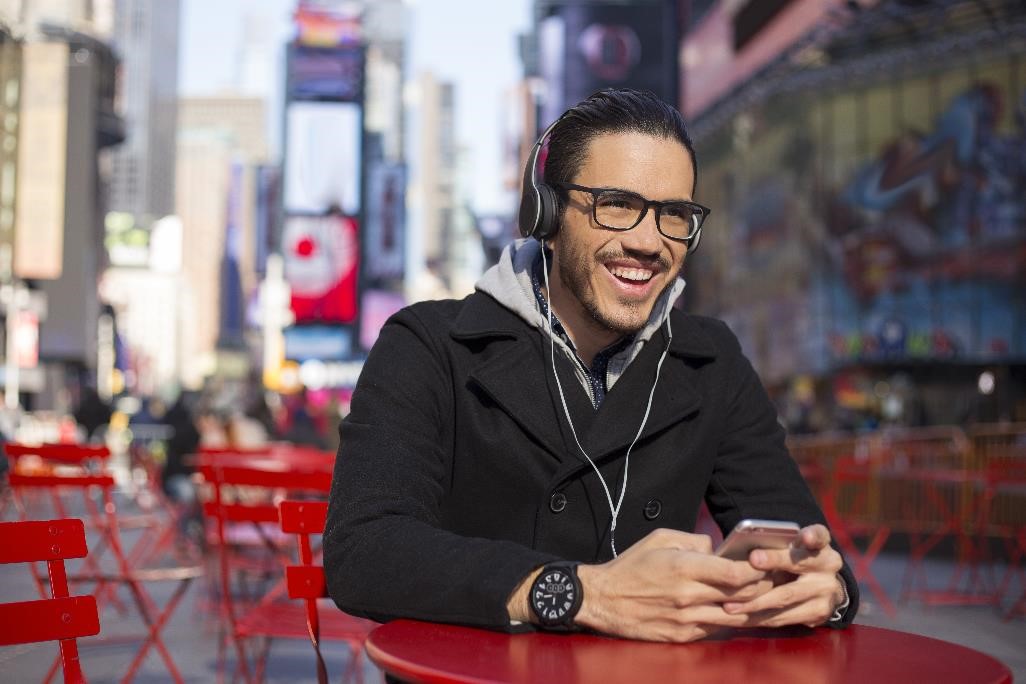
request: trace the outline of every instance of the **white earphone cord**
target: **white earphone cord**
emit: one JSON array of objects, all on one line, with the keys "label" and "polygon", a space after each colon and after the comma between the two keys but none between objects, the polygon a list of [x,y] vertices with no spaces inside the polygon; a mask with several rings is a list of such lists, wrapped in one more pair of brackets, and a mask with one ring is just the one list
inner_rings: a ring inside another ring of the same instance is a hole
[{"label": "white earphone cord", "polygon": [[556,370],[554,348],[555,337],[553,332],[551,294],[549,286],[548,269],[544,245],[542,245],[543,273],[546,291],[549,298],[547,309],[550,344],[550,356],[554,376],[564,412],[576,444],[580,451],[597,475],[602,486],[611,512],[610,539],[612,553],[614,558],[618,557],[615,542],[615,532],[618,516],[625,496],[628,474],[630,453],[641,435],[648,420],[662,366],[672,340],[672,331],[669,315],[666,319],[668,340],[667,344],[657,364],[656,375],[649,396],[642,423],[626,452],[623,482],[617,505],[613,505],[610,491],[599,469],[581,445],[571,418],[558,374]]}]

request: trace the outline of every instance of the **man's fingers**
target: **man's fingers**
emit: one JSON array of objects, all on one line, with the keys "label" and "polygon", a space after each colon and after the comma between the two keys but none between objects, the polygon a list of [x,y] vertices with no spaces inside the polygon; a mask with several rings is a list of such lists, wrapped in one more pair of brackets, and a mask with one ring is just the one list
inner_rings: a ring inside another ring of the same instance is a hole
[{"label": "man's fingers", "polygon": [[658,548],[674,549],[682,551],[692,551],[702,553],[712,553],[712,539],[707,535],[689,533],[666,528],[655,529],[631,548],[640,550]]},{"label": "man's fingers", "polygon": [[749,561],[753,567],[768,571],[777,571],[781,570],[795,574],[804,574],[812,572],[839,572],[843,564],[840,554],[830,546],[817,549],[810,549],[803,547],[795,547],[780,550],[760,549],[752,552],[749,557]]},{"label": "man's fingers", "polygon": [[767,574],[764,570],[757,568],[745,560],[737,561],[706,554],[685,554],[678,559],[678,569],[682,577],[698,582],[721,587],[739,588],[759,581],[765,578]]},{"label": "man's fingers", "polygon": [[826,602],[816,599],[783,609],[761,611],[757,613],[747,614],[748,620],[744,627],[769,627],[774,628],[795,625],[803,625],[809,627],[815,627],[823,624],[832,616],[833,610]]},{"label": "man's fingers", "polygon": [[743,602],[728,602],[723,604],[724,611],[730,614],[744,614],[755,615],[767,611],[783,611],[808,603],[814,603],[819,612],[825,611],[828,616],[833,610],[832,604],[836,582],[835,576],[827,574],[805,575],[797,580],[780,585],[749,601]]},{"label": "man's fingers", "polygon": [[708,604],[720,604],[731,601],[736,602],[748,602],[760,596],[773,589],[774,585],[770,579],[765,578],[760,580],[737,587],[717,586],[700,582],[687,582],[682,584],[672,597],[675,608],[682,609],[693,605]]},{"label": "man's fingers", "polygon": [[799,536],[801,545],[808,549],[813,550],[824,548],[828,546],[831,540],[830,532],[823,524],[814,524],[804,527],[801,531]]}]

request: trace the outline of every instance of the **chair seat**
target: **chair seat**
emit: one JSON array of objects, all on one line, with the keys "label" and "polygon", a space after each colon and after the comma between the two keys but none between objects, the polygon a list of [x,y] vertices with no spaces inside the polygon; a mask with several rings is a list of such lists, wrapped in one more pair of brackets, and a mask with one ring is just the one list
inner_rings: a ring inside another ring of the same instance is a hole
[{"label": "chair seat", "polygon": [[[226,523],[224,531],[224,543],[230,546],[247,547],[265,547],[270,542],[277,546],[285,545],[291,540],[289,536],[283,533],[278,526],[266,523]],[[217,530],[211,527],[206,533],[206,540],[208,545],[215,546],[222,543]]]},{"label": "chair seat", "polygon": [[[252,637],[265,636],[291,638],[309,638],[305,606],[298,603],[277,602],[258,606],[247,611],[237,624],[237,633],[244,637]],[[321,640],[342,640],[362,642],[377,623],[349,615],[341,611],[329,601],[321,601],[318,606]]]}]

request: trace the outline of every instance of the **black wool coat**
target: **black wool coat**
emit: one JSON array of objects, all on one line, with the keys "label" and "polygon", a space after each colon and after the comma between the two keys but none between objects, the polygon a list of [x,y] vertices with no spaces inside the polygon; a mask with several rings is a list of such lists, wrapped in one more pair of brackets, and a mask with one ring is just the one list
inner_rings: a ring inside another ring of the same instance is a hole
[{"label": "black wool coat", "polygon": [[[324,561],[330,595],[344,611],[380,621],[401,617],[502,628],[509,624],[505,601],[530,570],[555,559],[602,562],[612,558],[609,535],[611,513],[600,481],[579,450],[566,422],[554,380],[546,336],[488,295],[478,291],[462,301],[425,302],[408,307],[389,319],[367,360],[341,431],[324,540]],[[672,311],[672,335],[644,430],[630,455],[626,491],[614,538],[619,553],[660,526],[692,532],[703,499],[722,530],[745,518],[792,520],[804,525],[825,520],[787,450],[775,410],[733,334],[721,321]],[[595,411],[567,356],[557,351],[555,362],[580,444],[599,467],[616,503],[625,469],[625,454],[642,421],[659,358],[668,345],[665,324],[641,350]],[[843,573],[852,603],[842,623],[850,622],[857,607],[857,585],[847,565]]]}]

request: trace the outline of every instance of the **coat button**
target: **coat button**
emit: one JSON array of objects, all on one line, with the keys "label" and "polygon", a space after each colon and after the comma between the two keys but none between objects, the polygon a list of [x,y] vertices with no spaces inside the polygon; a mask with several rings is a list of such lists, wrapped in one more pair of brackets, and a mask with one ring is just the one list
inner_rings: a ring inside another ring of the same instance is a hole
[{"label": "coat button", "polygon": [[567,496],[561,492],[556,492],[551,496],[549,504],[550,510],[554,513],[560,513],[565,509],[567,502]]},{"label": "coat button", "polygon": [[655,519],[661,514],[661,501],[658,499],[651,499],[646,504],[644,508],[644,515],[646,519],[650,521]]}]

